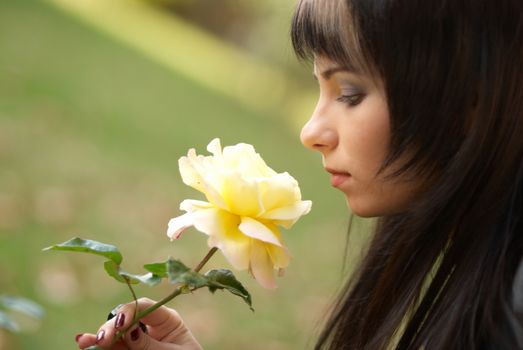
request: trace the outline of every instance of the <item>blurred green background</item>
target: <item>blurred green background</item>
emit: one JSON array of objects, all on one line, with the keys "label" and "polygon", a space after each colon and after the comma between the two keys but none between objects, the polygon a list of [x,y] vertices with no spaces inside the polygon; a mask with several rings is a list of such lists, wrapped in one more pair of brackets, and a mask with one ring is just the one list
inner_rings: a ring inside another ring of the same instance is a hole
[{"label": "blurred green background", "polygon": [[[329,186],[318,155],[304,149],[299,142],[299,126],[313,109],[316,87],[311,78],[311,67],[296,62],[289,44],[288,29],[294,0],[253,1],[249,0],[57,0],[53,1],[1,0],[0,5],[0,293],[29,297],[44,306],[47,315],[41,322],[17,317],[25,331],[13,334],[0,331],[0,349],[75,349],[74,336],[81,332],[95,332],[109,310],[130,298],[126,287],[111,280],[103,270],[103,258],[63,252],[41,252],[44,247],[78,236],[118,245],[124,256],[124,268],[140,274],[142,264],[175,257],[193,266],[207,253],[206,236],[192,229],[181,240],[171,243],[165,235],[168,219],[179,214],[178,205],[185,198],[203,199],[200,194],[182,184],[176,160],[194,146],[200,154],[211,139],[220,136],[223,145],[245,142],[253,144],[270,166],[278,171],[289,171],[301,184],[303,198],[313,200],[313,211],[284,236],[294,259],[276,291],[263,290],[244,270],[236,275],[253,294],[254,314],[237,298],[219,291],[213,296],[204,291],[175,299],[173,303],[206,349],[311,349],[330,303],[346,273],[342,268],[348,215],[343,197]],[[168,293],[168,285],[153,288],[137,287],[138,295],[159,299]],[[229,267],[224,259],[217,254],[208,267]],[[365,232],[368,222],[357,221],[356,239]]]}]

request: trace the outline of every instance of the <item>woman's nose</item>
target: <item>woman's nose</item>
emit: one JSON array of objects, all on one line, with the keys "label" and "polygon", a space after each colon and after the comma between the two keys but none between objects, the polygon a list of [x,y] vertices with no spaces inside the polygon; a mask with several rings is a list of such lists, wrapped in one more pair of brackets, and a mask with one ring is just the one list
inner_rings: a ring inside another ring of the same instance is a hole
[{"label": "woman's nose", "polygon": [[338,137],[334,128],[327,123],[327,118],[319,116],[316,111],[313,115],[303,127],[301,131],[300,137],[302,144],[306,147],[323,153],[336,147],[338,142]]}]

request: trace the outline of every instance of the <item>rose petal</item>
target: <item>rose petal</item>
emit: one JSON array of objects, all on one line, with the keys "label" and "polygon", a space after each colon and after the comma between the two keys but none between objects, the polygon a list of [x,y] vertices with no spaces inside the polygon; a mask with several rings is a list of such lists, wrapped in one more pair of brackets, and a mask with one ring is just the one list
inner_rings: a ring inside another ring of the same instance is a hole
[{"label": "rose petal", "polygon": [[259,284],[268,289],[273,289],[277,287],[275,280],[274,273],[274,269],[270,258],[265,247],[266,244],[259,241],[253,240],[251,248],[251,255],[250,253],[251,260],[249,268],[252,274]]},{"label": "rose petal", "polygon": [[200,209],[204,209],[213,208],[212,204],[207,202],[196,200],[189,199],[182,201],[180,204],[180,210],[183,210],[189,212],[193,212]]},{"label": "rose petal", "polygon": [[297,220],[302,216],[307,214],[310,210],[312,205],[312,201],[300,201],[290,206],[278,208],[272,210],[260,215],[261,218],[275,220],[292,221],[293,224]]},{"label": "rose petal", "polygon": [[262,223],[256,220],[249,217],[241,217],[241,223],[238,228],[242,232],[246,235],[250,237],[261,241],[270,243],[281,247],[282,245],[278,237],[270,228],[266,226]]},{"label": "rose petal", "polygon": [[167,235],[171,240],[178,239],[182,232],[189,227],[193,225],[193,221],[192,217],[190,213],[187,213],[180,216],[173,218],[169,221],[168,226]]},{"label": "rose petal", "polygon": [[288,251],[285,247],[281,247],[273,245],[268,244],[265,246],[270,257],[273,265],[275,269],[279,269],[282,270],[288,266],[290,262],[291,257]]},{"label": "rose petal", "polygon": [[220,249],[226,258],[236,269],[240,270],[247,269],[249,265],[250,243],[251,239],[238,230],[238,226],[240,223],[240,218],[225,211],[214,208],[195,210],[192,214],[194,227],[199,231],[209,235],[208,245],[211,247],[216,247]]},{"label": "rose petal", "polygon": [[256,151],[252,145],[243,143],[238,143],[240,144],[225,147],[223,150],[223,155],[224,167],[230,169],[234,169],[247,178],[254,178],[275,176],[276,172],[270,168]]},{"label": "rose petal", "polygon": [[229,212],[241,216],[256,216],[263,211],[263,207],[260,201],[259,193],[257,183],[254,181],[250,181],[242,177],[239,173],[231,172],[223,179],[221,190],[221,194],[224,201]]},{"label": "rose petal", "polygon": [[214,138],[216,139],[211,140],[209,144],[207,146],[207,150],[215,156],[222,156],[222,150],[221,143],[219,138]]},{"label": "rose petal", "polygon": [[208,201],[221,208],[225,208],[224,202],[217,188],[220,185],[221,181],[218,177],[220,169],[213,165],[213,157],[197,156],[194,149],[190,149],[186,157],[181,157],[179,160],[179,170],[182,177],[182,181],[189,186],[190,186],[205,194]]},{"label": "rose petal", "polygon": [[240,239],[223,239],[221,240],[214,237],[209,237],[208,243],[209,247],[217,247],[222,253],[226,259],[235,269],[240,270],[244,270],[249,267],[250,255],[250,248],[252,239],[250,239],[244,236]]},{"label": "rose petal", "polygon": [[182,157],[178,160],[179,169],[183,182],[187,185],[194,188],[199,191],[203,193],[204,191],[203,182],[201,178],[201,173],[198,169],[194,167],[193,163],[190,159],[190,157],[196,157],[195,150],[191,148],[188,152],[188,156]]},{"label": "rose petal", "polygon": [[259,179],[258,184],[261,200],[266,211],[270,211],[278,208],[290,206],[296,202],[301,200],[301,195],[298,184],[294,178],[287,173],[283,173],[267,178]]},{"label": "rose petal", "polygon": [[199,231],[206,234],[210,236],[215,235],[221,230],[223,229],[222,226],[220,216],[219,214],[220,210],[213,207],[205,209],[197,209],[191,212],[194,227]]}]

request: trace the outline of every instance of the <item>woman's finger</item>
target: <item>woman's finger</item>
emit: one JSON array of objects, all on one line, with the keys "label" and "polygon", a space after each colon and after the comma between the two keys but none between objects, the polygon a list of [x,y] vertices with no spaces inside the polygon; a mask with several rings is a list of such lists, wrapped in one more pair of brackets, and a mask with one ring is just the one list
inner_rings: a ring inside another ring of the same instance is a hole
[{"label": "woman's finger", "polygon": [[[105,322],[99,329],[95,336],[95,344],[93,344],[105,349],[117,350],[118,349],[114,343],[114,339],[116,334],[120,329],[117,327],[115,327],[115,320],[112,319]],[[89,338],[92,339],[92,337]]]},{"label": "woman's finger", "polygon": [[[134,327],[133,331],[127,333],[125,337],[125,343],[133,350],[131,346],[138,347],[136,344],[147,345],[151,350],[172,349],[182,349],[186,350],[193,349],[202,349],[190,331],[184,324],[182,319],[178,313],[173,309],[162,306],[139,320],[147,326],[147,334],[141,329]],[[120,317],[125,320],[120,322],[116,319],[115,324],[122,323],[121,329],[127,327],[133,319],[135,307],[135,303],[130,303],[123,306],[118,310],[119,314],[116,318]],[[141,311],[155,304],[155,301],[147,298],[140,298],[138,301],[138,310]],[[163,345],[159,349],[155,346],[161,343],[155,340],[161,340]],[[164,347],[169,343],[169,347]]]},{"label": "woman's finger", "polygon": [[[95,345],[99,346],[101,345],[97,343],[97,336],[96,334],[84,333],[86,334],[81,334],[77,335],[75,339],[79,348],[84,349]],[[111,350],[129,350],[129,349],[122,341],[118,341],[115,345],[109,349]]]},{"label": "woman's finger", "polygon": [[[162,306],[139,320],[146,325],[148,333],[155,339],[163,339],[168,335],[179,329],[185,329],[182,319],[175,310]],[[136,303],[132,302],[122,306],[119,310],[114,322],[116,327],[119,329],[124,329],[131,324],[135,313]],[[139,312],[155,304],[155,301],[147,298],[139,298],[137,304],[138,312]]]},{"label": "woman's finger", "polygon": [[135,329],[129,332],[124,336],[124,340],[129,350],[170,350],[181,349],[181,348],[169,343],[160,342],[153,338],[148,334],[144,333],[138,325]]},{"label": "woman's finger", "polygon": [[77,335],[75,339],[80,349],[83,349],[96,344],[96,334],[85,333]]}]

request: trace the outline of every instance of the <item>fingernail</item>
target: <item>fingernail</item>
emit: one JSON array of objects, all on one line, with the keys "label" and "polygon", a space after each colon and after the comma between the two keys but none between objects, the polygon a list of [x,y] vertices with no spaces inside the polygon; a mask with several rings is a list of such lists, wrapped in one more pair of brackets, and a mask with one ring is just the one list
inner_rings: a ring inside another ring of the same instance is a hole
[{"label": "fingernail", "polygon": [[140,328],[137,328],[133,330],[130,335],[132,341],[137,341],[139,339],[140,333]]},{"label": "fingernail", "polygon": [[78,333],[75,337],[75,341],[78,342],[79,340],[83,335],[83,333],[79,334]]},{"label": "fingernail", "polygon": [[115,321],[115,328],[117,329],[122,327],[125,321],[125,314],[123,313],[118,313],[118,314]]},{"label": "fingernail", "polygon": [[101,341],[102,340],[103,340],[105,334],[105,330],[100,330],[97,335],[96,341],[97,343]]}]

